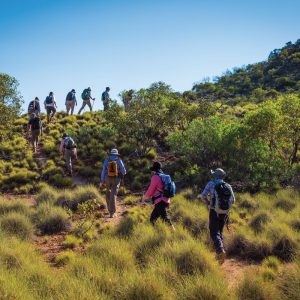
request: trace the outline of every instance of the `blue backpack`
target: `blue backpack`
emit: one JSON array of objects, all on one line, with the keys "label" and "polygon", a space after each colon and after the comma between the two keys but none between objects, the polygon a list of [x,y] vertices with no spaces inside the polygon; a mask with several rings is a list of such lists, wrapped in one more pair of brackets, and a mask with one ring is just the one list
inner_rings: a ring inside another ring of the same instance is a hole
[{"label": "blue backpack", "polygon": [[161,173],[157,173],[157,174],[160,178],[162,180],[163,186],[163,191],[162,193],[163,197],[170,198],[174,197],[176,193],[176,186],[174,182],[171,178],[170,175],[165,174]]}]

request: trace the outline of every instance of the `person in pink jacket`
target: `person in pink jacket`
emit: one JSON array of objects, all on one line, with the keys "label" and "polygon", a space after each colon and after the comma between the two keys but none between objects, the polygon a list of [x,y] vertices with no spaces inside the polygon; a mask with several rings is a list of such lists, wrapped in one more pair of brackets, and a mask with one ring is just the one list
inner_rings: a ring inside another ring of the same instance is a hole
[{"label": "person in pink jacket", "polygon": [[155,161],[150,169],[152,173],[151,181],[147,191],[144,195],[143,198],[144,201],[151,198],[154,206],[153,210],[150,217],[150,222],[154,225],[158,218],[160,218],[166,223],[170,225],[174,231],[174,227],[168,215],[168,210],[170,203],[170,199],[163,196],[163,184],[158,174],[163,173],[161,163]]}]

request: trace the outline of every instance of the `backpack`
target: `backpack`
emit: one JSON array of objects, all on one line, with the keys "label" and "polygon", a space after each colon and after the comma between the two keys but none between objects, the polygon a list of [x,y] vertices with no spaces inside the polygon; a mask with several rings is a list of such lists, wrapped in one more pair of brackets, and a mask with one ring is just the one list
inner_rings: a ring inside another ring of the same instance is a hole
[{"label": "backpack", "polygon": [[162,196],[166,198],[171,198],[175,196],[176,192],[176,187],[174,181],[172,181],[171,177],[172,176],[161,173],[157,173],[157,174],[160,178],[162,181],[163,185],[163,189]]},{"label": "backpack", "polygon": [[232,195],[232,191],[231,187],[228,183],[224,182],[220,182],[215,185],[214,205],[215,211],[219,214],[228,214],[231,208],[232,204],[231,199]]},{"label": "backpack", "polygon": [[88,100],[90,96],[89,94],[89,90],[87,89],[86,89],[82,92],[81,96],[83,100]]},{"label": "backpack", "polygon": [[34,117],[36,118],[31,119],[31,130],[39,130],[41,127],[41,121],[39,117]]},{"label": "backpack", "polygon": [[53,104],[54,98],[53,100],[53,96],[47,96],[45,101],[46,105],[48,105]]},{"label": "backpack", "polygon": [[110,160],[112,161],[108,161],[108,165],[107,167],[108,173],[108,177],[117,177],[119,173],[118,170],[118,165],[117,160]]},{"label": "backpack", "polygon": [[36,101],[34,100],[30,102],[28,108],[28,113],[31,113],[36,111],[36,106],[37,108]]},{"label": "backpack", "polygon": [[71,137],[67,137],[64,142],[64,147],[67,149],[71,149],[76,148],[76,145],[74,141]]}]

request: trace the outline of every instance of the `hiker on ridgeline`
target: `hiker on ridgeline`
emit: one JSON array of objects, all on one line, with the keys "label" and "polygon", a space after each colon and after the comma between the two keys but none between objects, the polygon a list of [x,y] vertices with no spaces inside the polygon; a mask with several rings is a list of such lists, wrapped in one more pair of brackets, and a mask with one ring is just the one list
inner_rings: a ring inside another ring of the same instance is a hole
[{"label": "hiker on ridgeline", "polygon": [[56,112],[57,105],[56,104],[53,92],[50,92],[48,96],[46,98],[44,102],[45,109],[47,113],[47,123],[50,123]]},{"label": "hiker on ridgeline", "polygon": [[132,99],[133,97],[134,91],[132,88],[131,90],[124,92],[123,96],[122,94],[122,99],[124,106],[125,112],[128,112],[130,110],[131,106]]},{"label": "hiker on ridgeline", "polygon": [[163,173],[161,163],[155,161],[150,169],[152,172],[151,182],[149,187],[146,193],[144,194],[143,199],[144,201],[151,198],[154,208],[151,214],[150,218],[150,222],[154,225],[158,218],[161,218],[163,221],[171,226],[172,230],[176,230],[175,229],[168,215],[168,209],[170,205],[170,198],[174,196],[176,191],[175,190],[175,185],[172,181],[170,176]]},{"label": "hiker on ridgeline", "polygon": [[80,114],[85,107],[87,104],[91,112],[93,107],[91,103],[91,100],[95,101],[95,98],[92,98],[91,93],[91,89],[89,86],[88,88],[83,90],[81,97],[82,97],[83,102],[82,106],[79,111],[78,114]]},{"label": "hiker on ridgeline", "polygon": [[77,147],[73,139],[66,133],[65,132],[62,136],[62,140],[60,146],[60,152],[63,156],[66,162],[66,167],[68,175],[71,176],[73,175],[72,160],[73,159],[77,159]]},{"label": "hiker on ridgeline", "polygon": [[[209,206],[209,224],[210,236],[214,244],[215,250],[217,255],[217,259],[221,264],[224,262],[226,255],[224,248],[223,233],[223,229],[227,221],[228,223],[230,210],[235,200],[234,194],[232,188],[229,184],[224,181],[226,174],[224,170],[218,167],[215,171],[211,170],[211,174],[214,180],[208,182],[206,186],[201,195],[202,199],[206,201]],[[208,200],[208,194],[211,197]]]},{"label": "hiker on ridgeline", "polygon": [[118,190],[120,186],[121,182],[123,178],[126,174],[126,170],[122,161],[119,156],[118,149],[112,149],[109,158],[105,160],[101,174],[101,178],[100,187],[105,184],[106,188],[106,197],[107,207],[111,218],[113,218],[116,211],[116,203]]},{"label": "hiker on ridgeline", "polygon": [[33,152],[36,153],[39,140],[39,136],[42,135],[42,122],[38,114],[33,113],[32,115],[31,113],[31,117],[28,123],[27,128],[28,133],[31,132],[31,141],[33,149]]},{"label": "hiker on ridgeline", "polygon": [[71,115],[73,115],[75,105],[76,107],[77,105],[77,101],[75,93],[76,93],[74,88],[67,94],[66,98],[66,102],[65,103],[66,107],[67,115],[69,115],[69,111],[71,110]]},{"label": "hiker on ridgeline", "polygon": [[111,101],[109,93],[110,89],[109,87],[106,87],[106,90],[102,93],[102,97],[101,97],[103,104],[104,111],[106,111],[110,109],[110,103]]},{"label": "hiker on ridgeline", "polygon": [[31,119],[32,114],[40,115],[40,107],[39,98],[37,97],[35,97],[35,99],[31,101],[30,102],[28,108],[29,119],[30,117]]}]

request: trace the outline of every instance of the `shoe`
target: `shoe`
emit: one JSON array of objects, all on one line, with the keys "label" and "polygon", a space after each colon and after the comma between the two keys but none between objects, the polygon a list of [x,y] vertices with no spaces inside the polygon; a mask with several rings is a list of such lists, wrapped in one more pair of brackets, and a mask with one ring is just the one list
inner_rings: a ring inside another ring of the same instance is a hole
[{"label": "shoe", "polygon": [[110,213],[110,218],[114,218],[114,213]]},{"label": "shoe", "polygon": [[226,255],[225,251],[223,251],[219,253],[216,255],[216,258],[220,265],[222,265],[225,261]]}]

